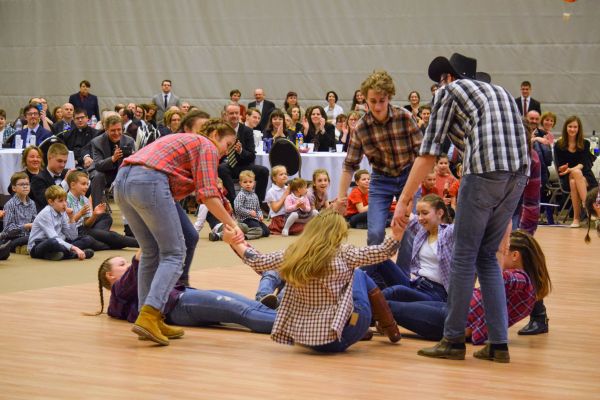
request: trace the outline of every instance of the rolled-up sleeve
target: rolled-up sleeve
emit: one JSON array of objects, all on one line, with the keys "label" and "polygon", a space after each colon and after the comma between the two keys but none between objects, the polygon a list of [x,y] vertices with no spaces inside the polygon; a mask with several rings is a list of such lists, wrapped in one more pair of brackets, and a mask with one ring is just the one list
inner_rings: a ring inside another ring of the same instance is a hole
[{"label": "rolled-up sleeve", "polygon": [[218,177],[217,173],[217,169],[219,157],[216,148],[206,148],[200,155],[200,162],[196,163],[192,166],[194,179],[196,190],[196,197],[199,202],[203,202],[205,198],[215,197],[219,197],[219,191],[217,185],[217,181]]}]

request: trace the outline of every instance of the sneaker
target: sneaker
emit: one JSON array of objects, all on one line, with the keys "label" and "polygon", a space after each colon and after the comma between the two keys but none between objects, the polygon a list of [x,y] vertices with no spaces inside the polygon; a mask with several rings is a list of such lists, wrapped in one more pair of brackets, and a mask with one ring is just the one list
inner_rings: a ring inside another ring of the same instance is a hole
[{"label": "sneaker", "polygon": [[217,233],[210,231],[208,237],[210,242],[211,241],[220,241],[221,239],[218,233]]},{"label": "sneaker", "polygon": [[25,255],[29,255],[29,252],[27,248],[27,245],[20,245],[22,246],[18,246],[15,248],[15,252],[16,254]]},{"label": "sneaker", "polygon": [[441,358],[455,360],[465,360],[466,349],[464,343],[465,342],[451,342],[444,337],[439,343],[434,346],[429,348],[425,348],[418,351],[418,355],[435,358]]},{"label": "sneaker", "polygon": [[573,228],[580,228],[580,223],[578,222],[574,222],[568,227]]},{"label": "sneaker", "polygon": [[281,233],[281,235],[285,237],[289,236],[289,231],[285,229],[283,229]]},{"label": "sneaker", "polygon": [[85,259],[89,259],[93,257],[94,255],[94,251],[91,249],[84,249]]},{"label": "sneaker", "polygon": [[275,310],[278,308],[279,304],[277,296],[273,294],[267,294],[260,299],[260,303],[271,309]]},{"label": "sneaker", "polygon": [[487,343],[481,350],[476,351],[473,355],[475,358],[497,362],[502,363],[509,363],[510,359],[509,350],[492,350],[491,345]]},{"label": "sneaker", "polygon": [[48,260],[54,261],[58,261],[63,259],[64,257],[64,253],[62,252],[53,252],[55,253],[50,253],[45,255],[44,258]]}]

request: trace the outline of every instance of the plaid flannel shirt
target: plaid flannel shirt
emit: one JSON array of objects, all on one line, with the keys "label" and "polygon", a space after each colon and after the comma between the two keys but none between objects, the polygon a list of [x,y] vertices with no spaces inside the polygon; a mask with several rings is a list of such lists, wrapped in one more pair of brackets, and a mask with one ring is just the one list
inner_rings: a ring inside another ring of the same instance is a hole
[{"label": "plaid flannel shirt", "polygon": [[28,236],[30,232],[24,228],[24,225],[33,222],[37,214],[37,210],[34,201],[27,197],[25,202],[21,201],[16,194],[4,205],[5,216],[4,217],[4,228],[3,233],[6,233],[8,238],[14,238]]},{"label": "plaid flannel shirt", "polygon": [[[234,201],[234,207],[236,219],[241,222],[249,218],[259,220],[262,215],[262,211],[260,207],[260,203],[258,197],[256,193],[247,191],[243,189],[239,191],[239,192]],[[255,211],[256,215],[254,217],[250,213],[251,211]]]}]

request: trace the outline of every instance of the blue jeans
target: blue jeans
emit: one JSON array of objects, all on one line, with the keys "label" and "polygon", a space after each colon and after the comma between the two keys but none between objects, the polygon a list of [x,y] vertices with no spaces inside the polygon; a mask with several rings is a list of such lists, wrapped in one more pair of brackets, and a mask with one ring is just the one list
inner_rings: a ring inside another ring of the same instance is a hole
[{"label": "blue jeans", "polygon": [[115,199],[128,222],[140,246],[142,253],[138,274],[138,296],[140,309],[143,305],[149,305],[163,312],[168,296],[182,273],[182,268],[186,250],[182,228],[176,204],[170,191],[168,179],[166,174],[139,166],[126,166],[119,169],[115,182],[114,191]]},{"label": "blue jeans", "polygon": [[386,261],[376,264],[360,267],[376,284],[381,290],[396,285],[402,285],[406,286],[410,285],[409,273],[407,273],[391,260],[386,260]]},{"label": "blue jeans", "polygon": [[441,340],[444,328],[444,321],[447,315],[447,304],[443,302],[432,301],[399,302],[387,300],[397,324],[429,340]]},{"label": "blue jeans", "polygon": [[263,272],[260,279],[255,298],[258,301],[265,296],[269,294],[273,294],[276,289],[280,289],[279,296],[280,298],[285,283],[282,279],[278,271],[274,270]]},{"label": "blue jeans", "polygon": [[386,224],[389,218],[389,210],[394,196],[399,196],[403,189],[410,171],[410,167],[406,167],[399,177],[391,177],[380,174],[376,172],[372,172],[369,190],[369,202],[367,222],[368,229],[367,236],[367,244],[370,245],[380,244],[384,241]]},{"label": "blue jeans", "polygon": [[168,315],[168,321],[176,325],[187,326],[205,326],[216,325],[220,323],[235,323],[246,327],[255,332],[262,333],[270,333],[276,316],[276,311],[270,309],[262,304],[235,293],[219,290],[202,290],[187,288],[180,298],[175,307]]},{"label": "blue jeans", "polygon": [[467,174],[462,179],[458,197],[459,206],[456,213],[454,233],[455,241],[448,294],[448,312],[444,327],[444,337],[452,339],[464,336],[469,306],[474,286],[476,271],[480,283],[484,305],[489,338],[489,342],[495,344],[508,343],[508,321],[505,289],[502,274],[496,257],[496,253],[509,221],[520,198],[528,178],[524,174],[498,171],[484,174]]},{"label": "blue jeans", "polygon": [[179,280],[179,282],[189,287],[189,272],[193,258],[197,243],[199,239],[199,235],[180,203],[181,202],[175,202],[182,230],[185,241],[186,251],[185,259],[183,265],[183,270]]},{"label": "blue jeans", "polygon": [[370,303],[368,296],[369,291],[377,287],[373,281],[360,269],[354,270],[353,285],[353,293],[354,313],[358,313],[358,320],[355,325],[348,324],[344,327],[340,340],[317,346],[311,346],[312,349],[319,352],[344,352],[348,347],[362,339],[365,335],[370,325],[372,316]]}]

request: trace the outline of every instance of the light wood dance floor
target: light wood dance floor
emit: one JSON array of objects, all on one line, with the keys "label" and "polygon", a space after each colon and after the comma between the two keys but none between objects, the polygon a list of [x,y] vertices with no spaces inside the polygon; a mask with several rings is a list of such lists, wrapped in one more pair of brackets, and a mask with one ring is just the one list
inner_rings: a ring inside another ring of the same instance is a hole
[{"label": "light wood dance floor", "polygon": [[[185,337],[164,348],[137,340],[128,323],[106,317],[84,317],[81,311],[94,312],[99,304],[97,284],[94,278],[98,264],[109,254],[98,254],[94,259],[84,262],[70,261],[60,265],[48,263],[38,267],[39,273],[51,274],[54,268],[68,268],[75,274],[78,269],[86,269],[85,282],[0,294],[1,325],[0,354],[0,399],[13,399],[340,399],[587,399],[600,398],[600,343],[600,295],[600,239],[594,236],[591,245],[584,245],[584,229],[540,227],[536,236],[545,251],[555,289],[546,301],[550,319],[550,334],[530,337],[517,336],[517,332],[527,321],[522,321],[510,329],[511,364],[497,364],[472,358],[473,347],[468,345],[466,362],[434,360],[416,356],[417,350],[432,343],[406,335],[397,346],[377,335],[371,342],[360,342],[344,354],[318,355],[301,348],[274,344],[267,335],[249,333],[240,328],[187,328]],[[201,288],[228,289],[253,298],[258,276],[234,258],[229,258],[227,247],[222,243],[209,243],[203,231],[191,277],[192,283]],[[26,266],[33,261],[29,257],[12,255],[9,261],[0,262],[0,282],[18,277],[14,264]],[[285,245],[287,238],[274,237],[253,242],[260,249],[266,250]],[[357,244],[364,243],[366,231],[353,231],[351,241]],[[202,266],[223,257],[230,261],[228,266]]]}]

